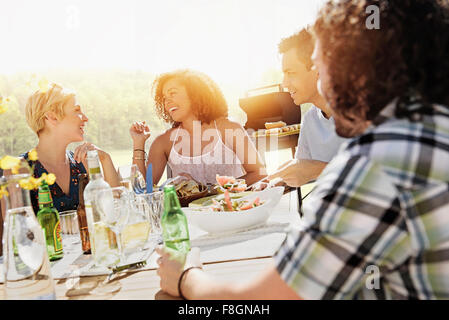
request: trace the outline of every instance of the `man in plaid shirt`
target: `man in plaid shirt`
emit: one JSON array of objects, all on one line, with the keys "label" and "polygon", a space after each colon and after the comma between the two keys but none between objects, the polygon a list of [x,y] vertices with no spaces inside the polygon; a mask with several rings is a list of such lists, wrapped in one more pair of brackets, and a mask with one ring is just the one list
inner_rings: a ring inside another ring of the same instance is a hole
[{"label": "man in plaid shirt", "polygon": [[[321,78],[317,88],[331,107],[338,135],[354,138],[340,147],[339,153],[325,168],[303,208],[305,226],[301,231],[291,231],[273,259],[275,263],[250,283],[240,284],[219,284],[199,269],[188,269],[196,264],[190,261],[182,266],[170,259],[165,250],[157,250],[161,255],[158,273],[161,277],[161,288],[171,294],[193,299],[436,299],[449,299],[449,58],[449,10],[447,1],[433,0],[342,0],[327,2],[321,10],[313,28],[316,43],[313,60]],[[379,29],[367,23],[367,12],[377,7]]]},{"label": "man in plaid shirt", "polygon": [[[379,298],[386,299],[418,298],[423,299],[449,298],[449,169],[449,108],[435,105],[427,114],[423,114],[420,123],[390,117],[347,145],[327,167],[317,182],[317,186],[304,206],[306,230],[290,234],[276,256],[277,269],[282,278],[304,298],[315,299]],[[391,104],[384,113],[393,113],[396,104]]]}]

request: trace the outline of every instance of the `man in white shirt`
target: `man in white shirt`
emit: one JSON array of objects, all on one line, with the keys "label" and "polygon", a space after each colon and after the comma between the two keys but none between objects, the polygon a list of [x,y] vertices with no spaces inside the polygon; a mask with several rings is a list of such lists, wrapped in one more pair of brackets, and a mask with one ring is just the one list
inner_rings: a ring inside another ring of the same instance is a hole
[{"label": "man in white shirt", "polygon": [[341,144],[347,140],[336,134],[334,120],[331,115],[331,111],[326,102],[318,90],[317,82],[319,83],[318,73],[311,59],[314,47],[314,41],[312,36],[306,28],[280,42],[279,51],[282,55],[282,65],[284,78],[282,84],[290,93],[295,104],[299,106],[305,103],[312,103],[313,105],[303,117],[295,159],[284,164],[274,173],[267,178],[271,180],[278,177],[282,178],[285,183],[293,187],[299,187],[317,178],[327,164],[336,154]]}]

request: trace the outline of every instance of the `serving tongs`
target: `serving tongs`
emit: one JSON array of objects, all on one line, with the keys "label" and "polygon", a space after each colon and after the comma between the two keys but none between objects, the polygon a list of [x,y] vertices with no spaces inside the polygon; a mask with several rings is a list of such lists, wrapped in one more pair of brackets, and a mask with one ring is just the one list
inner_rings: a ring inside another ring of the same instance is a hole
[{"label": "serving tongs", "polygon": [[245,189],[245,191],[251,190],[256,186],[262,183],[267,181],[267,187],[264,189],[268,189],[271,188],[277,184],[278,183],[282,181],[283,181],[283,179],[279,177],[272,180],[268,181],[268,176],[267,176],[262,179],[252,184]]}]

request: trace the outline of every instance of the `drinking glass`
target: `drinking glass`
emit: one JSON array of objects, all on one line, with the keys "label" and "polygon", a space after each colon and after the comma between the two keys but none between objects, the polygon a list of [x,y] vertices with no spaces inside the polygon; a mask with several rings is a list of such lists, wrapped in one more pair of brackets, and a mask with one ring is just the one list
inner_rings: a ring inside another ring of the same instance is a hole
[{"label": "drinking glass", "polygon": [[137,201],[141,206],[148,216],[149,220],[151,224],[151,231],[149,236],[150,240],[158,244],[162,244],[162,237],[161,218],[163,211],[164,195],[162,191],[158,191],[151,193],[145,194],[141,194],[136,196]]},{"label": "drinking glass", "polygon": [[127,224],[122,232],[122,244],[125,254],[128,254],[144,250],[147,244],[148,239],[151,228],[152,229],[150,217],[146,202],[140,195],[133,194],[131,201],[131,210],[129,218]]},{"label": "drinking glass", "polygon": [[78,222],[77,211],[75,210],[69,210],[65,211],[59,212],[61,231],[62,240],[65,254],[67,254],[73,251],[77,251],[79,247],[77,246],[81,241]]},{"label": "drinking glass", "polygon": [[[115,188],[100,190],[96,192],[96,201],[99,213],[100,213],[101,219],[105,224],[108,227],[115,233],[117,241],[117,245],[119,256],[119,263],[124,260],[123,255],[121,236],[123,228],[126,226],[129,218],[131,206],[130,202],[131,200],[131,193],[123,187],[117,187]],[[109,269],[115,265],[108,265]]]},{"label": "drinking glass", "polygon": [[119,166],[118,170],[120,177],[122,186],[126,186],[132,191],[137,194],[141,194],[145,192],[146,188],[146,183],[144,177],[138,168],[134,163],[133,165],[129,165]]}]

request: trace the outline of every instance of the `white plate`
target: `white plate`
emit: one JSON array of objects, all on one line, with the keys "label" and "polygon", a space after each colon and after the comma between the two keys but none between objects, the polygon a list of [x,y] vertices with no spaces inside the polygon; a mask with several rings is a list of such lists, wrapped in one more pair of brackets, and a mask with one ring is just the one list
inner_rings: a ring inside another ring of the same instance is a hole
[{"label": "white plate", "polygon": [[285,188],[281,187],[275,187],[260,192],[256,192],[245,197],[240,198],[239,200],[249,200],[257,197],[266,202],[262,205],[248,210],[232,212],[216,212],[211,210],[203,211],[198,210],[198,208],[184,208],[182,209],[186,215],[189,222],[190,223],[209,233],[223,233],[239,231],[265,223],[273,211],[272,209],[278,204]]}]

